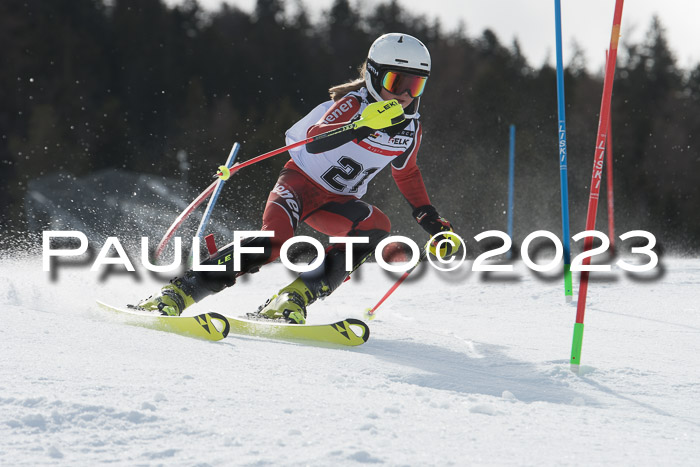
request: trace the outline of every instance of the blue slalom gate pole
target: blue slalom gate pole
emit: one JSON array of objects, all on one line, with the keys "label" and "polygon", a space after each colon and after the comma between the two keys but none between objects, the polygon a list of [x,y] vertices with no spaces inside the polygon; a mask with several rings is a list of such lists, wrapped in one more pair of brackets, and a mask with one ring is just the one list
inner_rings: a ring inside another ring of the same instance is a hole
[{"label": "blue slalom gate pole", "polygon": [[[200,222],[197,232],[197,237],[202,238],[212,213],[213,209],[222,190],[225,180],[219,179],[216,187],[210,199],[204,214]],[[238,152],[240,148],[240,145],[237,141],[233,146],[226,162],[226,167],[231,168],[235,161]]]},{"label": "blue slalom gate pole", "polygon": [[[508,203],[508,220],[507,233],[511,240],[513,239],[513,220],[514,198],[514,170],[515,148],[515,135],[516,127],[512,123],[510,126],[509,160]],[[510,249],[507,255],[507,259],[512,259],[512,249]]]},{"label": "blue slalom gate pole", "polygon": [[567,169],[568,171],[567,158],[566,127],[565,118],[564,73],[563,67],[562,50],[561,15],[561,5],[560,0],[554,0],[555,6],[556,54],[557,68],[558,129],[559,141],[559,159],[561,194],[562,226],[564,268],[565,298],[567,302],[571,302],[573,299],[572,277],[570,269],[571,260],[570,245]]}]

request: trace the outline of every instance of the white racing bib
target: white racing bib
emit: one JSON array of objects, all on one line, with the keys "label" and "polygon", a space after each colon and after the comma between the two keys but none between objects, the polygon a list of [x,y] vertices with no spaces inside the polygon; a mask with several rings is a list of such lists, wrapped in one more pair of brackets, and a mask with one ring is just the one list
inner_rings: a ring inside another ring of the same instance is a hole
[{"label": "white racing bib", "polygon": [[[411,119],[406,127],[393,137],[381,130],[376,130],[368,137],[358,142],[354,140],[328,151],[316,154],[308,153],[305,146],[290,150],[291,157],[300,169],[317,183],[333,193],[353,196],[360,198],[366,193],[368,184],[377,173],[393,161],[397,169],[403,168],[412,152],[417,150],[420,141],[415,141],[418,125],[417,120]],[[330,100],[319,105],[286,132],[286,141],[288,145],[307,138],[307,132],[310,127],[319,122],[335,102]],[[356,99],[351,100],[357,108],[355,115],[362,112],[369,103],[367,99],[367,90],[363,87],[360,91],[348,93],[361,101],[358,107]],[[333,123],[331,115],[326,118],[326,123]]]}]

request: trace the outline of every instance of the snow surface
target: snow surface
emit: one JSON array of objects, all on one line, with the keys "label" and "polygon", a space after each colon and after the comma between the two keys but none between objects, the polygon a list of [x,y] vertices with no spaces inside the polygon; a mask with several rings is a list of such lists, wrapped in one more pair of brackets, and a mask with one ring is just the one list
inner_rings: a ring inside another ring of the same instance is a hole
[{"label": "snow surface", "polygon": [[[448,274],[425,269],[403,285],[379,310],[367,344],[354,348],[326,347],[237,336],[215,343],[120,324],[95,307],[95,298],[118,304],[151,295],[164,280],[147,275],[90,273],[89,266],[59,268],[54,278],[43,272],[40,257],[0,259],[0,465],[116,463],[126,465],[355,465],[381,463],[393,465],[696,465],[700,450],[700,318],[697,295],[700,290],[700,259],[663,259],[654,279],[634,281],[619,269],[590,284],[580,376],[568,370],[575,308],[564,303],[562,280],[541,278],[519,264],[514,275],[473,273],[467,268]],[[329,299],[311,306],[309,322],[323,322],[360,315],[377,301],[397,278],[368,263]],[[228,290],[193,307],[191,312],[215,311],[237,315],[256,307],[292,277],[280,264],[273,264]]]}]

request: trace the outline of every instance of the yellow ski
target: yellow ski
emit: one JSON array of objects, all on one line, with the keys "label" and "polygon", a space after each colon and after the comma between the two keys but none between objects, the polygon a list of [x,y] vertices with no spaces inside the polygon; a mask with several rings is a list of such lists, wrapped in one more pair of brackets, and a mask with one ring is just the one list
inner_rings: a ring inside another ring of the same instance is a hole
[{"label": "yellow ski", "polygon": [[217,341],[225,338],[229,333],[282,340],[293,340],[354,346],[361,345],[369,339],[370,329],[363,321],[350,318],[330,324],[306,325],[291,324],[272,320],[253,320],[229,317],[214,312],[210,312],[194,316],[165,316],[150,312],[122,307],[116,307],[97,301],[98,307],[112,312],[123,323],[211,341]]},{"label": "yellow ski", "polygon": [[116,307],[97,301],[98,307],[113,312],[124,323],[141,327],[163,331],[206,340],[215,341],[223,339],[228,335],[230,327],[227,319],[220,314],[211,312],[194,316],[164,316],[150,312],[133,309]]},{"label": "yellow ski", "polygon": [[370,331],[368,326],[360,320],[350,318],[330,324],[308,325],[291,324],[272,320],[254,320],[226,317],[230,326],[230,333],[283,340],[298,340],[354,346],[361,345],[369,339]]}]

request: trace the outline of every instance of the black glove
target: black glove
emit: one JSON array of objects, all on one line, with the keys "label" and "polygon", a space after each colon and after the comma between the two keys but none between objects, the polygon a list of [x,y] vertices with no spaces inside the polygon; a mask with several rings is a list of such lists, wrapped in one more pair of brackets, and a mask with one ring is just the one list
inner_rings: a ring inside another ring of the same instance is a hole
[{"label": "black glove", "polygon": [[452,226],[450,222],[440,216],[434,206],[430,205],[426,205],[416,208],[413,212],[413,216],[419,224],[431,237],[438,233],[446,231],[452,231]]},{"label": "black glove", "polygon": [[[416,208],[413,212],[413,216],[421,227],[432,237],[442,232],[454,232],[450,222],[440,216],[434,206],[430,205],[426,205]],[[448,257],[456,253],[459,248],[461,243],[457,237],[449,235],[437,236],[430,246],[430,252],[436,255],[436,249],[437,245],[442,239],[449,238],[453,244],[452,247],[449,242],[443,242],[440,249],[440,256],[444,257]]]}]

